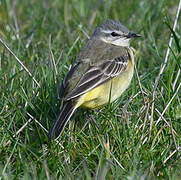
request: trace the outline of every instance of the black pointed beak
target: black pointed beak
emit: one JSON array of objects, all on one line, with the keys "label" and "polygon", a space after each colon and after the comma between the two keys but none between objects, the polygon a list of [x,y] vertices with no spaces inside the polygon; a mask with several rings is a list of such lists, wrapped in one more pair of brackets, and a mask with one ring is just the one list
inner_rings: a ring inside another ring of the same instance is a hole
[{"label": "black pointed beak", "polygon": [[132,32],[130,32],[125,36],[128,38],[133,38],[142,37],[140,36],[142,35],[138,34]]}]

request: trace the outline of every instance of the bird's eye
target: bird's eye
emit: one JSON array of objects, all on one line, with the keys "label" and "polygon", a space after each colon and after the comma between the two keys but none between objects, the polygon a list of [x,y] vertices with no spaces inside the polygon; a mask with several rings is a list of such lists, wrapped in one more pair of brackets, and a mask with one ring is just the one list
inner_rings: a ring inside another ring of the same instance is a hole
[{"label": "bird's eye", "polygon": [[120,35],[115,32],[112,32],[111,34],[113,37],[120,36]]}]

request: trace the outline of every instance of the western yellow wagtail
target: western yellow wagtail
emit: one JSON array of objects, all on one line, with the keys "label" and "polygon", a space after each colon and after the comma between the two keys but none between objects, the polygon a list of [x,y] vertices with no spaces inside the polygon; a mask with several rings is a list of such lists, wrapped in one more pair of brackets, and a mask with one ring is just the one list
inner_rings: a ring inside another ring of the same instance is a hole
[{"label": "western yellow wagtail", "polygon": [[64,79],[62,84],[60,88],[60,96],[63,101],[62,109],[57,119],[52,126],[50,130],[48,135],[49,139],[57,139],[68,121],[76,109],[81,106],[82,107],[90,108],[91,109],[99,107],[115,100],[126,90],[130,83],[133,76],[134,70],[134,50],[129,43],[131,38],[140,37],[138,34],[131,32],[122,24],[118,21],[114,20],[105,20],[102,25],[98,26],[86,44],[82,49],[78,55],[74,63]]}]

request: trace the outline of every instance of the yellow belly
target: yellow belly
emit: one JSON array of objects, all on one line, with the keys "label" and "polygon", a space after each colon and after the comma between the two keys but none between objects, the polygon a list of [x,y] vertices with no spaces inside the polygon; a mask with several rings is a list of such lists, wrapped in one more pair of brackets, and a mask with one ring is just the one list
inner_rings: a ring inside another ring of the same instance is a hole
[{"label": "yellow belly", "polygon": [[77,107],[81,106],[84,107],[92,109],[102,106],[108,103],[113,101],[119,97],[125,91],[129,85],[133,76],[134,68],[133,61],[132,63],[131,60],[129,62],[126,70],[118,76],[103,84],[89,91],[80,97],[80,98],[77,104]]}]

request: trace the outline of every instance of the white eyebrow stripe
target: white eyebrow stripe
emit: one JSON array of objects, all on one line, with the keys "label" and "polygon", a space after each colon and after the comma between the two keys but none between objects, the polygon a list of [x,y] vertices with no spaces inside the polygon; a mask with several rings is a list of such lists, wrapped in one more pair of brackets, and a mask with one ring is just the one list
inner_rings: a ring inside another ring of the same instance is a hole
[{"label": "white eyebrow stripe", "polygon": [[108,34],[114,32],[118,34],[123,34],[119,31],[115,30],[102,30],[100,31]]}]

